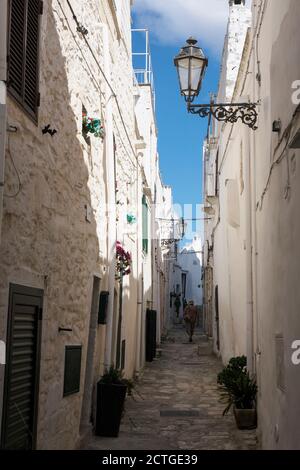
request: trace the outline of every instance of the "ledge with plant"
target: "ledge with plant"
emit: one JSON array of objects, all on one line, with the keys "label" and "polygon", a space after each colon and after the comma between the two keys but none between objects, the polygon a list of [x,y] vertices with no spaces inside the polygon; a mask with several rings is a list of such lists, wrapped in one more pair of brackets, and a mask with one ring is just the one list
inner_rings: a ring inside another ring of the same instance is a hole
[{"label": "ledge with plant", "polygon": [[94,118],[90,117],[85,113],[83,113],[82,118],[82,131],[85,135],[89,134],[89,133],[94,135],[95,137],[103,139],[105,136],[105,131],[101,121],[99,118]]}]

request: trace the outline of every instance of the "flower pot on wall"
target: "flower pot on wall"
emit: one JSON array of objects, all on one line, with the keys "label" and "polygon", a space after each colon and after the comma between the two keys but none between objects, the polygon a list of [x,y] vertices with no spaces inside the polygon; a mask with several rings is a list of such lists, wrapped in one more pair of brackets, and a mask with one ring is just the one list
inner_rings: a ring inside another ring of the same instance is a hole
[{"label": "flower pot on wall", "polygon": [[118,437],[120,424],[127,390],[127,385],[123,384],[109,384],[99,381],[97,385],[97,404],[96,421],[95,434],[99,436],[114,437]]},{"label": "flower pot on wall", "polygon": [[257,414],[256,409],[238,409],[234,406],[234,414],[236,422],[238,429],[245,430],[255,429],[257,426]]}]

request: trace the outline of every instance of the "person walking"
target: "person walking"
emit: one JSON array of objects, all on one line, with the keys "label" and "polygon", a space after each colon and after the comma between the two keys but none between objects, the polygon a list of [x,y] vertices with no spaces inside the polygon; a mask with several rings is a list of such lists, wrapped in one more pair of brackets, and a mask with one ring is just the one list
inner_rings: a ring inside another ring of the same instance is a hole
[{"label": "person walking", "polygon": [[191,300],[185,308],[184,313],[184,319],[186,327],[186,331],[189,337],[189,342],[192,342],[192,339],[197,319],[198,311],[197,307],[195,306],[193,301]]},{"label": "person walking", "polygon": [[179,317],[179,313],[181,305],[180,294],[177,294],[175,300],[174,304],[175,306],[176,314],[178,320]]}]

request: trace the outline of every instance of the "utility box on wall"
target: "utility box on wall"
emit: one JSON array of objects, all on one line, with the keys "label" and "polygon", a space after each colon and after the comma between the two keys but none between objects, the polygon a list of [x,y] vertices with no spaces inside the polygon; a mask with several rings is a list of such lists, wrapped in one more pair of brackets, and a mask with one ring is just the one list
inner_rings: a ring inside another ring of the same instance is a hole
[{"label": "utility box on wall", "polygon": [[80,392],[80,382],[81,364],[81,360],[82,346],[65,346],[65,360],[64,383],[64,388],[63,395],[64,397],[72,394]]},{"label": "utility box on wall", "polygon": [[99,300],[98,319],[98,324],[106,324],[107,318],[107,312],[108,304],[109,292],[107,291],[102,291],[100,294]]}]

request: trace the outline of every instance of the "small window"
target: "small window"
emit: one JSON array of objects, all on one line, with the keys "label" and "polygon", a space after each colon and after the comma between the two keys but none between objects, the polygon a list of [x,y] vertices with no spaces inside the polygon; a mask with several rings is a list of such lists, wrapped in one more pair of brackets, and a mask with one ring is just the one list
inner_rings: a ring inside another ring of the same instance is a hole
[{"label": "small window", "polygon": [[102,291],[100,294],[99,300],[98,317],[98,324],[106,324],[107,316],[108,302],[109,296],[109,292],[107,291]]},{"label": "small window", "polygon": [[9,25],[8,58],[8,88],[9,92],[17,101],[36,121],[39,102],[38,77],[39,67],[39,47],[40,25],[40,16],[42,13],[43,2],[39,0],[11,0],[10,4]]}]

